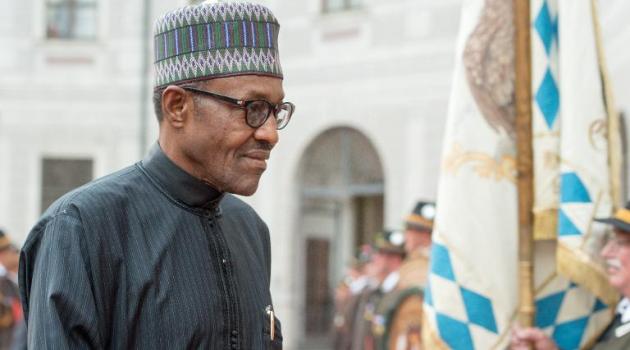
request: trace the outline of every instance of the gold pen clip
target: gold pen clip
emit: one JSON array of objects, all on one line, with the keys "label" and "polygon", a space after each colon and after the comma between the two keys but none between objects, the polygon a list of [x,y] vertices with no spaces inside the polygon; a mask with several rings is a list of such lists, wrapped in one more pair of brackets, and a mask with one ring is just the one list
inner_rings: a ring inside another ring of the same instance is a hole
[{"label": "gold pen clip", "polygon": [[269,316],[270,332],[270,340],[272,340],[273,341],[275,337],[275,319],[273,310],[270,304],[266,308],[266,312]]}]

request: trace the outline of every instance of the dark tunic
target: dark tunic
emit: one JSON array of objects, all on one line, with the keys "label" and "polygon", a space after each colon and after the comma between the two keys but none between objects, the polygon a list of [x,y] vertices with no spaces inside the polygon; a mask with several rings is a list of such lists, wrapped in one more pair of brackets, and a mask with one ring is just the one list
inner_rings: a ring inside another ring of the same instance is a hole
[{"label": "dark tunic", "polygon": [[90,183],[65,195],[49,208],[28,236],[20,261],[20,285],[28,331],[29,349],[111,348],[116,349],[275,349],[282,347],[279,321],[275,320],[275,340],[270,339],[270,316],[266,309],[272,305],[269,289],[270,273],[270,246],[268,229],[252,208],[232,195],[223,195],[185,172],[170,161],[156,144],[142,162]]},{"label": "dark tunic", "polygon": [[[621,323],[621,314],[616,314],[616,316],[604,332],[596,344],[593,348],[593,350],[625,350],[630,349],[630,331],[628,331],[629,323]],[[626,330],[623,332],[617,336],[616,331],[618,328]]]}]

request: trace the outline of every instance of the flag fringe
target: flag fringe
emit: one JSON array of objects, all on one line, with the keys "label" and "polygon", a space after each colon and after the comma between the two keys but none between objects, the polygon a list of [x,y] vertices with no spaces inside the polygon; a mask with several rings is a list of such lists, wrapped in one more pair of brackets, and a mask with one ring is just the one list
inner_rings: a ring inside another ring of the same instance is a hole
[{"label": "flag fringe", "polygon": [[558,209],[546,209],[538,212],[534,212],[534,240],[538,241],[545,240],[553,240],[557,238],[557,233]]},{"label": "flag fringe", "polygon": [[583,251],[575,250],[559,242],[557,250],[557,265],[558,273],[564,276],[573,282],[582,286],[599,298],[607,305],[615,305],[619,299],[619,293],[613,288],[609,284],[606,273],[600,265],[593,261],[589,255]]},{"label": "flag fringe", "polygon": [[441,339],[437,331],[433,328],[428,320],[426,313],[422,317],[422,331],[421,329],[422,337],[422,343],[424,349],[446,350],[450,349]]}]

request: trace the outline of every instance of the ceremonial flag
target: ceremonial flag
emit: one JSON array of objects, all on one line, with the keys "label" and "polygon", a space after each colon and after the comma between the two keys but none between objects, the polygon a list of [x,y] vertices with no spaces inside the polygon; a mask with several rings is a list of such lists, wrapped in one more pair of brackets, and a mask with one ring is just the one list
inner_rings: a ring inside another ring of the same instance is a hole
[{"label": "ceremonial flag", "polygon": [[[503,349],[509,342],[509,333],[516,320],[519,302],[518,255],[518,237],[517,142],[515,120],[514,14],[511,0],[464,0],[455,70],[443,151],[443,161],[437,199],[438,209],[434,229],[429,281],[425,293],[425,316],[424,339],[426,348],[477,349]],[[578,349],[594,341],[609,321],[616,295],[608,286],[597,259],[605,228],[594,224],[592,218],[609,216],[618,201],[613,182],[616,171],[614,116],[607,109],[602,57],[598,54],[594,8],[590,0],[532,0],[530,4],[532,136],[534,199],[531,211],[534,217],[533,230],[537,239],[534,251],[534,290],[536,310],[535,325],[545,330],[562,349]],[[578,271],[589,272],[580,277]]]}]

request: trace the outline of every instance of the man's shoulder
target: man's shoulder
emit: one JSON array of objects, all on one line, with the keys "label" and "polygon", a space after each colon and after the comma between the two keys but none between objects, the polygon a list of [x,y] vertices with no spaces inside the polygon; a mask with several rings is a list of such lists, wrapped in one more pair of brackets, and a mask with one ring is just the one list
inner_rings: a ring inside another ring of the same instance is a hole
[{"label": "man's shoulder", "polygon": [[131,188],[138,184],[137,178],[142,174],[135,165],[132,165],[103,177],[94,180],[65,194],[55,201],[44,213],[44,217],[49,216],[54,216],[60,213],[67,213],[69,208],[74,207],[80,210],[93,207],[97,208],[102,205],[106,205],[107,202],[121,198],[127,197]]},{"label": "man's shoulder", "polygon": [[427,258],[421,257],[412,257],[405,259],[402,264],[400,270],[403,271],[407,272],[407,270],[415,271],[416,270],[426,270],[428,269],[429,261]]},{"label": "man's shoulder", "polygon": [[128,198],[130,190],[134,187],[134,183],[138,184],[137,178],[142,175],[135,165],[133,165],[94,180],[63,195],[50,205],[40,218],[31,231],[31,235],[42,230],[56,218],[64,217],[76,221],[81,221],[82,216],[90,217],[102,212],[105,207],[109,207],[116,208],[116,203],[120,203],[126,198]]},{"label": "man's shoulder", "polygon": [[423,287],[426,283],[427,276],[429,267],[429,260],[425,258],[419,257],[414,257],[416,258],[406,259],[400,267],[400,279],[399,284],[401,288],[405,288],[414,286]]},{"label": "man's shoulder", "polygon": [[60,236],[75,234],[77,232],[68,232],[67,227],[73,227],[80,231],[79,227],[84,227],[86,217],[91,221],[95,221],[99,215],[103,215],[103,210],[107,207],[119,210],[117,204],[121,204],[125,197],[129,197],[129,192],[134,183],[138,184],[137,178],[142,175],[135,165],[133,165],[94,180],[63,195],[54,202],[43,214],[30,232],[24,245],[24,249],[38,246],[48,226],[59,225],[67,229],[54,234]]}]

